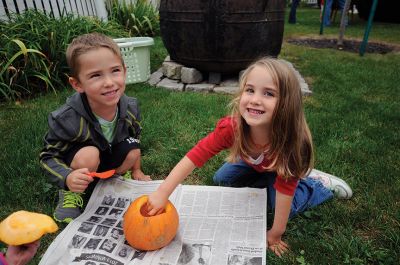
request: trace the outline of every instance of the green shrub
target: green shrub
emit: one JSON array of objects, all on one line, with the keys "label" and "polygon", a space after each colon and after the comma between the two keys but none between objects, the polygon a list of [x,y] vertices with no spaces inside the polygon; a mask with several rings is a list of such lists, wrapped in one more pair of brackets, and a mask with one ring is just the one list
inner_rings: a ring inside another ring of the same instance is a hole
[{"label": "green shrub", "polygon": [[104,22],[92,17],[75,17],[72,15],[67,15],[56,19],[45,15],[44,13],[33,10],[29,10],[21,14],[12,14],[10,21],[0,21],[0,30],[1,34],[0,43],[0,56],[1,62],[7,62],[0,65],[0,101],[24,98],[44,92],[64,87],[67,83],[68,68],[66,62],[65,55],[65,51],[68,45],[73,38],[84,33],[95,32],[101,32],[114,38],[128,36],[121,26],[114,22]]},{"label": "green shrub", "polygon": [[130,36],[154,36],[159,35],[160,30],[159,21],[159,15],[158,10],[151,5],[147,0],[137,0],[133,5],[131,2],[127,3],[124,0],[121,4],[118,0],[109,0],[105,3],[107,3],[108,18],[115,21],[124,26],[125,30],[128,31]]},{"label": "green shrub", "polygon": [[11,57],[8,56],[7,52],[1,51],[0,60],[5,63],[0,69],[0,99],[3,98],[9,101],[21,98],[23,95],[28,94],[32,91],[40,91],[44,86],[47,90],[50,86],[55,91],[54,87],[50,79],[50,75],[49,71],[50,65],[45,55],[39,51],[34,49],[27,49],[25,44],[22,41],[15,39],[8,42],[4,48],[5,50],[12,51],[17,47],[20,49],[14,52],[9,52]]}]

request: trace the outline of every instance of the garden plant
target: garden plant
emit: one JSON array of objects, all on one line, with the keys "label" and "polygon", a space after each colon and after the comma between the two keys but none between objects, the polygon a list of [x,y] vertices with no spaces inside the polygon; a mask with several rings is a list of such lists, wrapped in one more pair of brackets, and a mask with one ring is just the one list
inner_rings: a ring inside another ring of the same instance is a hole
[{"label": "garden plant", "polygon": [[38,11],[30,10],[21,14],[12,14],[10,21],[0,20],[0,30],[1,34],[0,43],[0,58],[1,62],[0,69],[0,101],[9,100],[17,100],[22,98],[26,98],[39,93],[54,92],[67,86],[67,77],[68,71],[65,56],[65,50],[70,41],[75,37],[82,34],[95,31],[103,33],[115,37],[128,36],[128,32],[124,31],[121,25],[115,22],[110,22],[106,23],[95,18],[83,17],[75,17],[71,14],[67,14],[57,20]]},{"label": "garden plant", "polygon": [[123,1],[123,2],[116,0],[106,0],[107,5],[108,17],[122,25],[126,31],[128,31],[131,36],[154,36],[160,34],[159,17],[158,10],[146,0],[137,0],[135,3]]}]

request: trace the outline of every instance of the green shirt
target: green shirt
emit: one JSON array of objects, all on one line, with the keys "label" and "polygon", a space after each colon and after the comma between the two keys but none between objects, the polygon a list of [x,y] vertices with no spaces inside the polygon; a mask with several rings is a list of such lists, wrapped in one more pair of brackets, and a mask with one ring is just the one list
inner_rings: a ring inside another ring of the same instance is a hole
[{"label": "green shirt", "polygon": [[111,143],[115,135],[116,131],[116,125],[118,109],[117,108],[116,114],[112,121],[108,121],[94,114],[97,119],[99,121],[103,134],[110,144]]}]

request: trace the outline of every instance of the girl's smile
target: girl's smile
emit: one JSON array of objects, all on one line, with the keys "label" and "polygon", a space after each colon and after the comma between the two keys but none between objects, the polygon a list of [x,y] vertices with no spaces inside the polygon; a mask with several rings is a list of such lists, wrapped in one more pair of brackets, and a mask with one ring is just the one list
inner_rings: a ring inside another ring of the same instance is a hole
[{"label": "girl's smile", "polygon": [[251,114],[257,114],[255,115],[259,114],[263,114],[266,112],[264,111],[254,109],[248,108],[247,111]]}]

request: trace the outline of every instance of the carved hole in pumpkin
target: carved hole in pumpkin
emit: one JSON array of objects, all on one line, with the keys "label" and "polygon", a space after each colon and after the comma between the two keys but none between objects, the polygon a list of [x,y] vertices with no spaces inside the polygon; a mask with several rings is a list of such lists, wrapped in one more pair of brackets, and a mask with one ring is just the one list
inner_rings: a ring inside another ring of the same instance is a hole
[{"label": "carved hole in pumpkin", "polygon": [[[141,206],[140,211],[141,215],[145,217],[152,217],[148,214],[147,205],[145,204]],[[165,208],[162,213],[159,214],[161,214],[165,213]],[[158,213],[157,215],[159,215]]]}]

